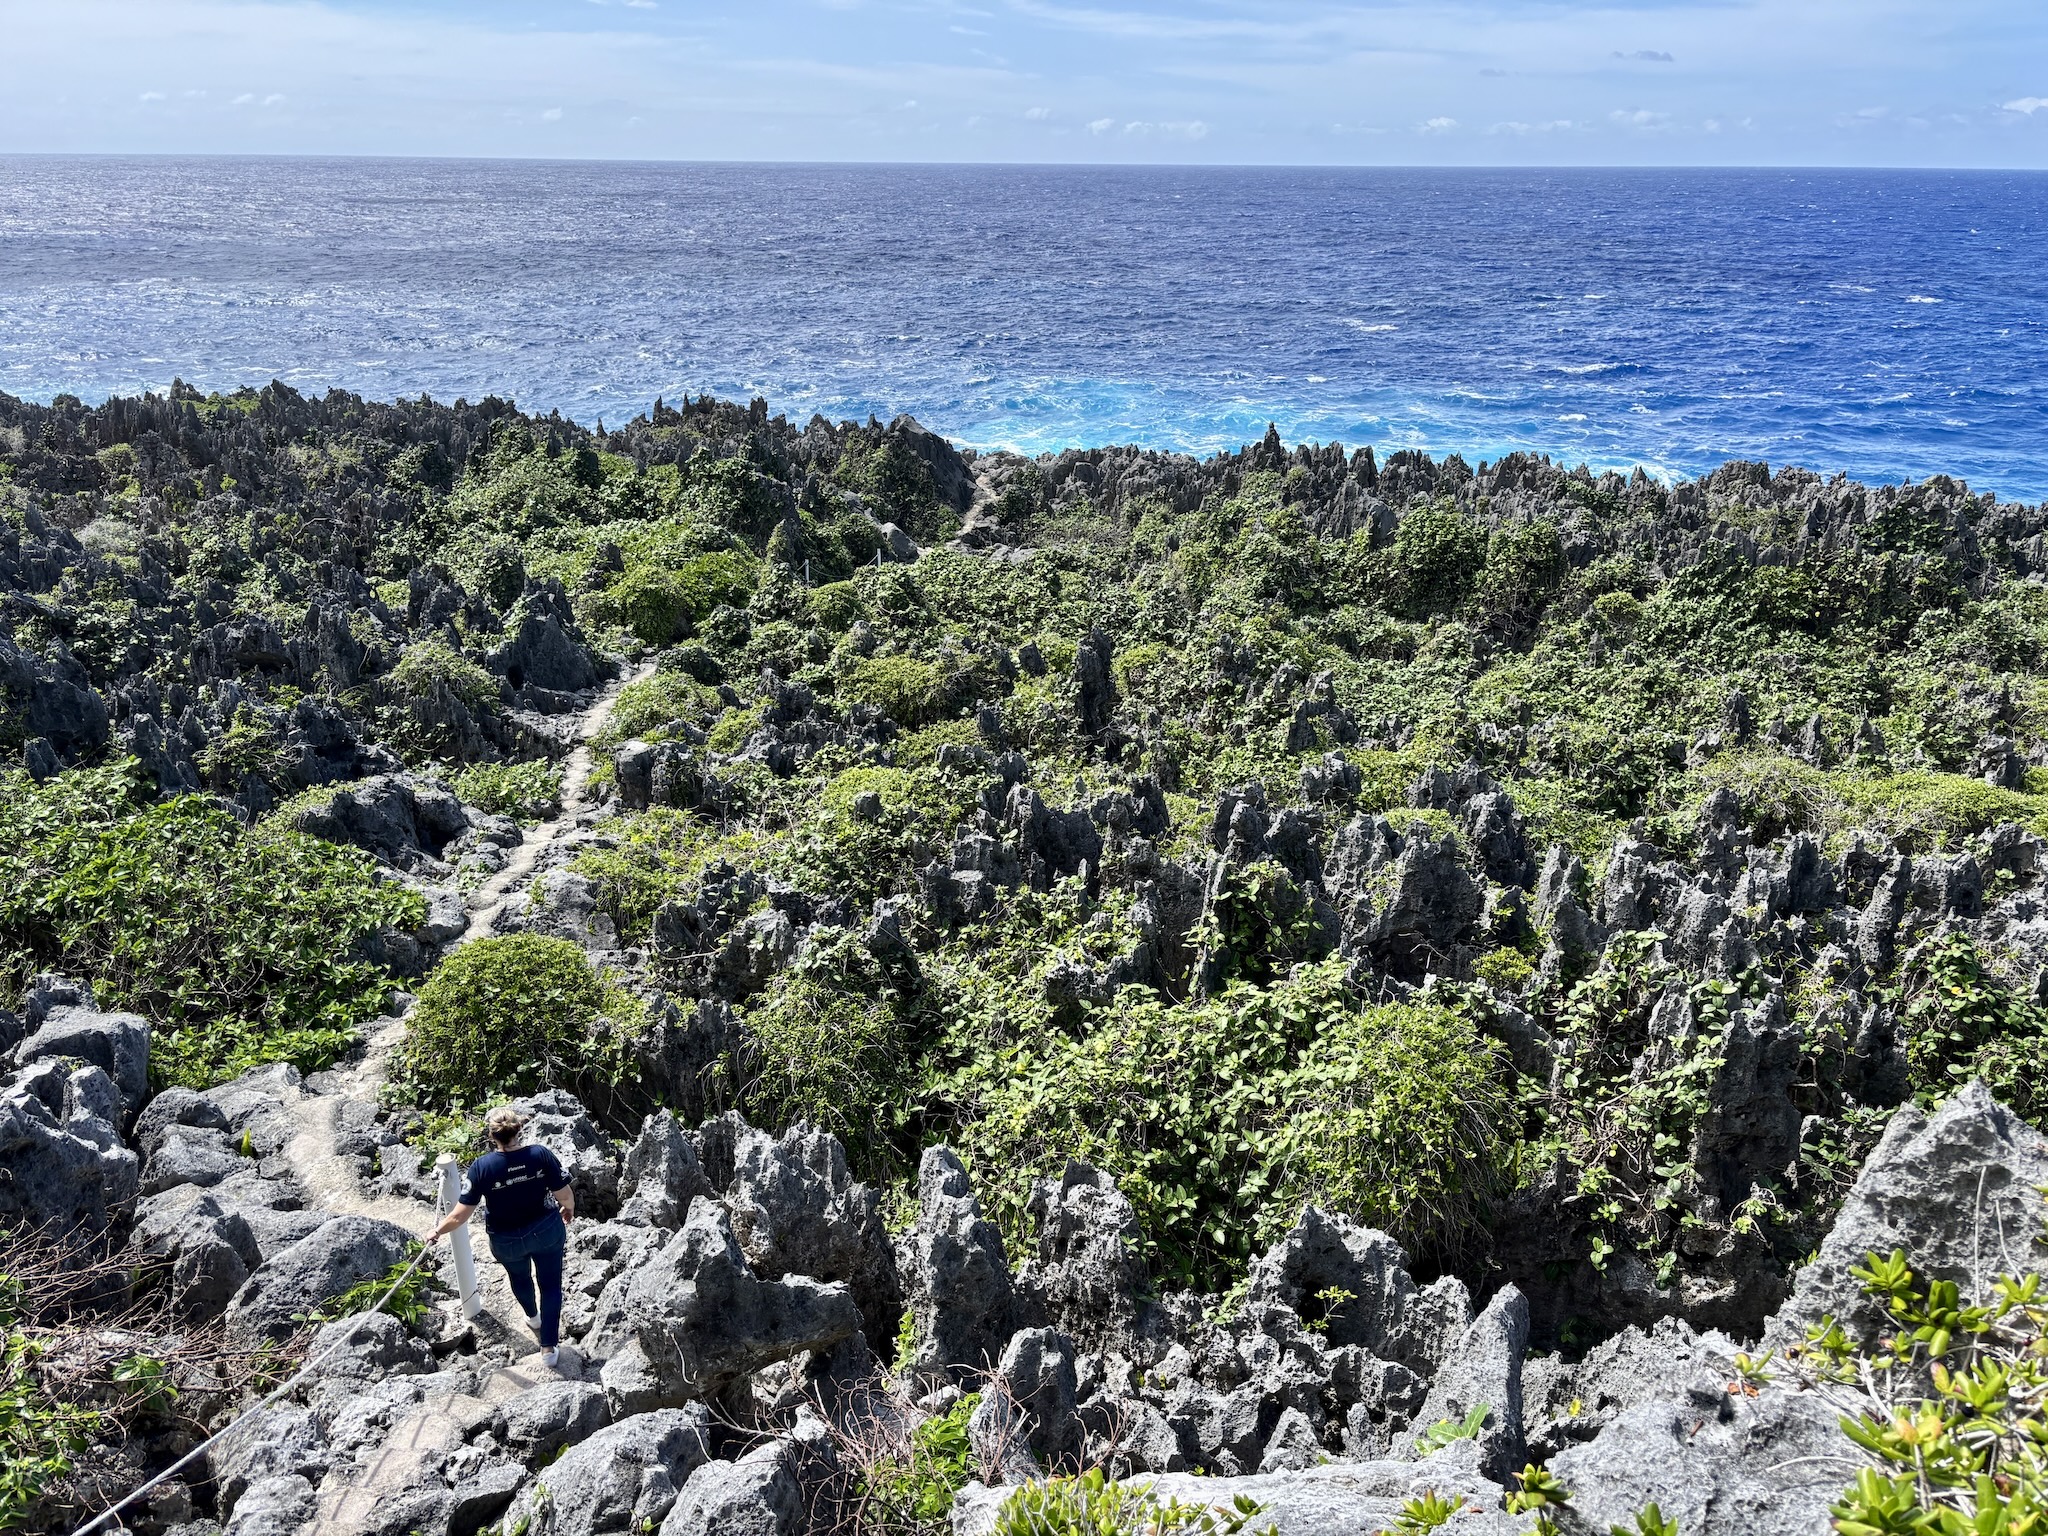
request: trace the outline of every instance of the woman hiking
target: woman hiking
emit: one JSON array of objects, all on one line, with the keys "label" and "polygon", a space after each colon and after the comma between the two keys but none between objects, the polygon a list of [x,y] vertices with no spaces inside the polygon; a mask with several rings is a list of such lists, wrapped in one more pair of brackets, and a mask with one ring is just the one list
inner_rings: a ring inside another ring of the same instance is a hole
[{"label": "woman hiking", "polygon": [[480,1204],[484,1207],[486,1230],[492,1255],[504,1268],[514,1295],[543,1348],[545,1364],[552,1369],[559,1364],[559,1326],[563,1300],[562,1277],[568,1224],[574,1219],[575,1207],[570,1181],[556,1156],[543,1145],[520,1145],[527,1118],[511,1105],[492,1110],[484,1124],[494,1148],[468,1167],[466,1187],[459,1201],[425,1237],[430,1245],[468,1220]]}]

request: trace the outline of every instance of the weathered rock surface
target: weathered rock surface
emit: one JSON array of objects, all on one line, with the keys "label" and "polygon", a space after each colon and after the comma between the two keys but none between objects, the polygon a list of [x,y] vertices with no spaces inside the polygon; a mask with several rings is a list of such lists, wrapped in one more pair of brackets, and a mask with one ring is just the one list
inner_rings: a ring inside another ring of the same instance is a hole
[{"label": "weathered rock surface", "polygon": [[621,1275],[602,1294],[587,1343],[591,1351],[607,1359],[601,1376],[617,1417],[713,1396],[736,1378],[803,1351],[826,1351],[859,1330],[860,1316],[845,1286],[796,1277],[774,1283],[758,1280],[749,1272],[724,1208],[702,1200],[693,1207],[680,1232],[639,1269]]},{"label": "weathered rock surface", "polygon": [[388,1222],[357,1216],[341,1216],[330,1220],[255,1270],[226,1309],[229,1332],[251,1343],[289,1339],[322,1304],[362,1281],[380,1278],[405,1257],[414,1235]]},{"label": "weathered rock surface", "polygon": [[1776,1346],[1803,1341],[1807,1329],[1831,1313],[1855,1336],[1869,1342],[1885,1325],[1886,1314],[1861,1293],[1848,1271],[1870,1252],[1885,1255],[1902,1248],[1922,1276],[1956,1281],[1968,1297],[2008,1267],[2017,1236],[2039,1230],[2043,1217],[2041,1187],[2048,1184],[2048,1140],[1994,1100],[1984,1085],[1973,1081],[1931,1116],[1912,1104],[1899,1108],[1853,1186],[1815,1260],[1796,1275],[1792,1295],[1770,1325],[1765,1342]]}]

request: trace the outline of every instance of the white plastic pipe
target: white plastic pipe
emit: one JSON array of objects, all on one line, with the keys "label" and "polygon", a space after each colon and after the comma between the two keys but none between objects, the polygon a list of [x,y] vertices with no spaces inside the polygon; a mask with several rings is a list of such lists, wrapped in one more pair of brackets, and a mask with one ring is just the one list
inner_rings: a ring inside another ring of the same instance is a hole
[{"label": "white plastic pipe", "polygon": [[[455,1228],[451,1236],[456,1273],[464,1317],[474,1320],[483,1310],[470,1240],[468,1223]],[[444,1214],[460,1201],[462,1182],[460,1167],[454,1155],[444,1152],[435,1160],[439,1184],[439,1212]]]}]

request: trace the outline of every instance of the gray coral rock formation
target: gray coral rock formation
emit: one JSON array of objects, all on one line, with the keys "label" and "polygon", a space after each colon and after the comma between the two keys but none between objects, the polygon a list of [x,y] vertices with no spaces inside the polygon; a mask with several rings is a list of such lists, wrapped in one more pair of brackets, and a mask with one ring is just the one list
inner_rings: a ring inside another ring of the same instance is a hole
[{"label": "gray coral rock formation", "polygon": [[1849,1193],[1814,1261],[1796,1275],[1791,1296],[1766,1331],[1766,1343],[1776,1346],[1803,1341],[1807,1329],[1831,1313],[1854,1335],[1869,1341],[1885,1326],[1886,1314],[1861,1294],[1848,1270],[1869,1254],[1903,1249],[1918,1271],[1932,1278],[1954,1280],[1971,1296],[1995,1274],[2014,1268],[2027,1237],[2040,1229],[2043,1220],[2042,1187],[2048,1185],[2048,1139],[1995,1101],[1983,1084],[1973,1081],[1931,1116],[1913,1104],[1899,1108]]},{"label": "gray coral rock formation", "polygon": [[632,1416],[599,1431],[563,1453],[517,1495],[505,1515],[505,1530],[523,1526],[529,1536],[627,1536],[658,1528],[675,1505],[677,1493],[709,1459],[716,1428],[710,1410],[702,1403]]},{"label": "gray coral rock formation", "polygon": [[322,1225],[263,1264],[247,1280],[228,1305],[226,1319],[231,1334],[250,1343],[281,1342],[296,1332],[321,1306],[358,1283],[383,1277],[393,1266],[403,1262],[415,1235],[391,1223],[360,1216],[339,1216]]},{"label": "gray coral rock formation", "polygon": [[918,1173],[919,1211],[914,1227],[901,1241],[898,1260],[912,1312],[916,1350],[912,1364],[921,1372],[973,1373],[995,1366],[1015,1326],[1018,1302],[998,1230],[983,1218],[963,1166],[949,1148],[933,1147],[925,1150]]},{"label": "gray coral rock formation", "polygon": [[1141,1254],[1142,1235],[1135,1210],[1108,1175],[1084,1163],[1070,1162],[1059,1180],[1038,1180],[1027,1210],[1038,1226],[1036,1252],[1018,1277],[1019,1286],[1037,1300],[1053,1323],[1070,1337],[1091,1348],[1133,1353],[1147,1281]]},{"label": "gray coral rock formation", "polygon": [[748,1269],[724,1208],[699,1200],[678,1233],[639,1268],[621,1275],[602,1294],[586,1346],[606,1361],[601,1377],[617,1418],[712,1397],[740,1377],[804,1351],[827,1351],[859,1330],[860,1316],[846,1287],[795,1276],[781,1281],[759,1281]]},{"label": "gray coral rock formation", "polygon": [[843,1148],[836,1138],[800,1124],[778,1138],[748,1127],[736,1138],[732,1153],[733,1173],[725,1196],[735,1236],[751,1270],[766,1281],[796,1275],[845,1283],[861,1313],[863,1328],[872,1339],[892,1339],[902,1310],[902,1293],[893,1253],[882,1224],[879,1190],[851,1178]]}]

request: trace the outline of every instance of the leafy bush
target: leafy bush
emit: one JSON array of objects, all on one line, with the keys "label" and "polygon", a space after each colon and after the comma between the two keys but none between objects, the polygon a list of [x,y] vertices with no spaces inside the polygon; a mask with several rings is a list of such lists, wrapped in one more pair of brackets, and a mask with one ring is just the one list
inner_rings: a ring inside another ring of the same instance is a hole
[{"label": "leafy bush", "polygon": [[945,1097],[974,1110],[955,1141],[971,1157],[1005,1230],[1019,1232],[1031,1177],[1055,1176],[1072,1157],[1111,1171],[1137,1210],[1159,1272],[1181,1283],[1224,1290],[1255,1247],[1291,1225],[1305,1202],[1314,1201],[1395,1233],[1415,1253],[1437,1258],[1459,1251],[1484,1219],[1485,1201],[1503,1186],[1512,1158],[1515,1114],[1498,1052],[1469,1021],[1437,1004],[1363,1008],[1343,984],[1342,961],[1303,966],[1270,988],[1236,986],[1205,1002],[1174,1003],[1128,990],[1080,1036],[1019,1021],[1020,1040],[967,1066],[944,1085]]},{"label": "leafy bush", "polygon": [[141,1012],[154,1026],[150,1067],[159,1085],[210,1086],[265,1062],[288,1061],[308,1072],[326,1066],[352,1044],[358,1024],[379,1013],[392,979],[387,969],[363,956],[380,928],[409,930],[425,919],[424,902],[414,893],[379,881],[367,856],[268,823],[251,833],[226,811],[194,796],[141,805],[134,765],[70,772],[40,787],[18,772],[0,776],[0,937],[8,992],[18,991],[35,971],[60,970],[89,979],[103,1005]]},{"label": "leafy bush", "polygon": [[924,1419],[910,1434],[907,1455],[884,1458],[868,1468],[857,1489],[858,1528],[885,1531],[894,1536],[949,1536],[954,1496],[974,1478],[974,1454],[968,1431],[969,1422],[980,1401],[980,1393],[968,1393],[944,1413]]},{"label": "leafy bush", "polygon": [[1052,1477],[1042,1482],[1022,1484],[1004,1500],[995,1517],[994,1536],[1244,1536],[1272,1536],[1276,1526],[1251,1527],[1264,1507],[1243,1493],[1236,1495],[1228,1506],[1191,1504],[1176,1500],[1160,1501],[1145,1482],[1109,1482],[1097,1468],[1073,1477]]},{"label": "leafy bush", "polygon": [[329,1299],[319,1310],[318,1322],[330,1322],[376,1310],[381,1311],[410,1326],[420,1323],[432,1310],[432,1296],[440,1289],[430,1269],[423,1265],[406,1274],[407,1266],[418,1258],[422,1245],[414,1242],[405,1258],[391,1265],[383,1275],[365,1279]]},{"label": "leafy bush", "polygon": [[1393,568],[1401,599],[1409,613],[1419,616],[1444,613],[1458,605],[1473,591],[1487,557],[1487,533],[1450,503],[1439,502],[1413,508],[1401,521],[1391,548]]},{"label": "leafy bush", "polygon": [[803,1119],[838,1136],[862,1167],[893,1172],[895,1139],[906,1123],[916,1081],[920,1024],[907,997],[884,975],[857,936],[849,932],[832,942],[809,947],[744,1014],[751,1045],[741,1100],[757,1123],[780,1125]]},{"label": "leafy bush", "polygon": [[903,654],[862,659],[841,686],[841,692],[849,701],[871,704],[905,725],[920,725],[937,715],[945,705],[943,676],[935,665]]},{"label": "leafy bush", "polygon": [[546,819],[559,811],[562,782],[561,770],[542,759],[514,763],[473,765],[455,776],[452,787],[463,801],[493,814],[509,815],[528,825]]},{"label": "leafy bush", "polygon": [[431,639],[408,645],[388,678],[395,696],[408,703],[426,702],[443,690],[474,711],[494,706],[499,696],[499,681],[482,666],[453,650],[443,640]]},{"label": "leafy bush", "polygon": [[483,939],[458,948],[443,961],[419,993],[398,1058],[398,1075],[428,1105],[475,1104],[491,1094],[563,1087],[604,1097],[624,1084],[634,1070],[636,1044],[646,1024],[645,1006],[592,970],[579,945],[567,940],[521,934]]},{"label": "leafy bush", "polygon": [[1970,1536],[2038,1530],[2048,1515],[2048,1326],[2048,1298],[2040,1273],[2000,1275],[1982,1301],[1966,1302],[1954,1281],[1930,1281],[1915,1273],[1902,1250],[1885,1257],[1872,1253],[1850,1271],[1868,1297],[1883,1304],[1893,1326],[1874,1346],[1859,1349],[1832,1317],[1825,1318],[1786,1357],[1792,1371],[1844,1413],[1843,1430],[1868,1461],[1831,1510],[1841,1536]]}]

